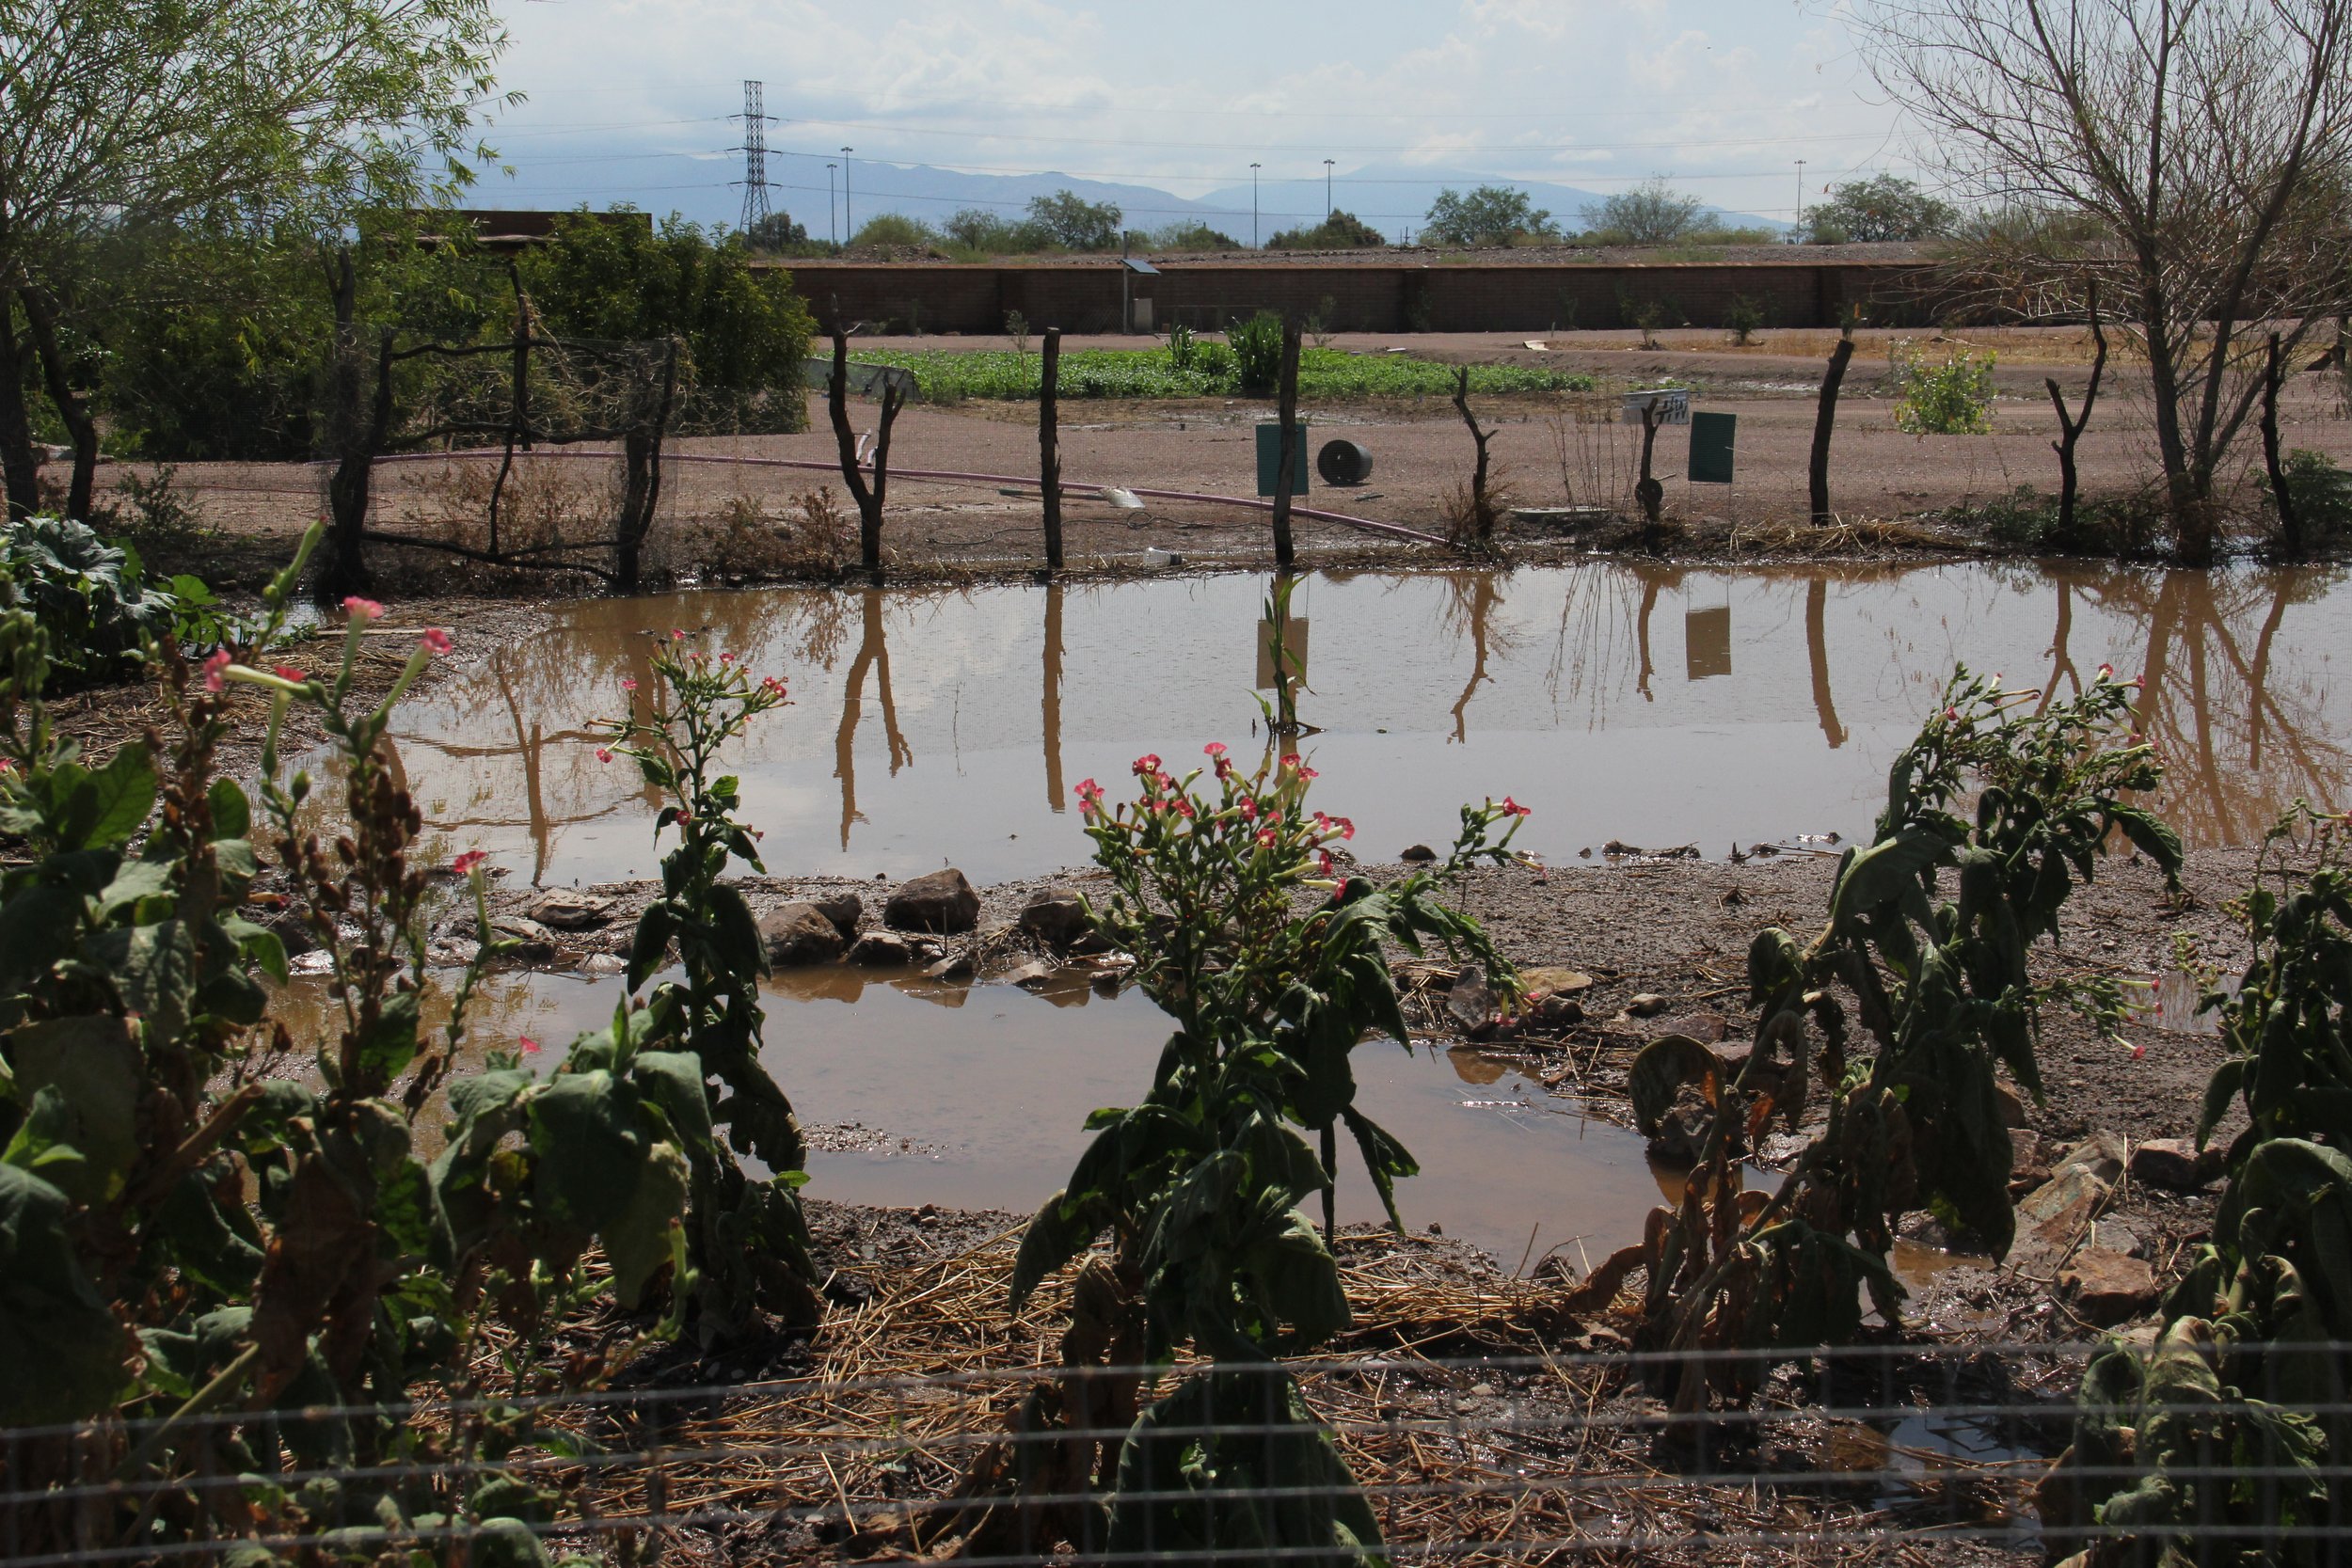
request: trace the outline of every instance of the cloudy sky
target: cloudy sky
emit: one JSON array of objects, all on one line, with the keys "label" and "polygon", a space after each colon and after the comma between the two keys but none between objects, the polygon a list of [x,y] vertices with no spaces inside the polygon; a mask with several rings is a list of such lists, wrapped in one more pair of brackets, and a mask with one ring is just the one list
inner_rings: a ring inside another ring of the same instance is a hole
[{"label": "cloudy sky", "polygon": [[[1889,111],[1861,71],[1833,0],[1192,0],[1159,6],[1057,0],[506,0],[514,43],[500,74],[530,102],[501,116],[490,139],[521,180],[490,179],[476,198],[711,209],[739,172],[741,80],[763,79],[772,149],[824,157],[852,144],[858,163],[920,163],[979,173],[1057,173],[1156,186],[1191,198],[1248,182],[1253,161],[1267,180],[1320,181],[1331,158],[1342,207],[1376,208],[1375,179],[1427,166],[1611,191],[1657,173],[1726,209],[1788,218],[1797,204],[1800,157],[1811,192],[1840,177],[1909,168]],[[787,182],[821,175],[821,163],[791,159],[771,172]],[[1351,204],[1350,173],[1367,176]]]}]

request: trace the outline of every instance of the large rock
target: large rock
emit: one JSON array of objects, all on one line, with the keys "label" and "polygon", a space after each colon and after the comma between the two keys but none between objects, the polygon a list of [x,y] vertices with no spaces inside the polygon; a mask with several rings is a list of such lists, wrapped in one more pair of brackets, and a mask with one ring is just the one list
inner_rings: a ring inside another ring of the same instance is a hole
[{"label": "large rock", "polygon": [[1482,967],[1470,964],[1460,972],[1447,994],[1446,1010],[1458,1025],[1467,1030],[1478,1029],[1493,1021],[1499,1007],[1499,999],[1487,981]]},{"label": "large rock", "polygon": [[864,906],[858,895],[844,892],[809,900],[813,907],[827,917],[847,939],[854,939],[862,921]]},{"label": "large rock", "polygon": [[1581,993],[1591,989],[1594,983],[1591,975],[1563,967],[1535,966],[1518,970],[1518,978],[1523,993],[1531,998]]},{"label": "large rock", "polygon": [[2058,1286],[2077,1315],[2096,1327],[2108,1328],[2140,1315],[2154,1304],[2158,1291],[2153,1270],[2147,1262],[2108,1247],[2095,1246],[2083,1248],[2058,1275]]},{"label": "large rock", "polygon": [[2106,1184],[2111,1185],[2121,1180],[2125,1168],[2125,1143],[2113,1132],[2094,1132],[2091,1135],[2074,1146],[2065,1154],[2055,1168],[2058,1172],[2078,1167],[2088,1169]]},{"label": "large rock", "polygon": [[526,964],[544,964],[553,961],[558,955],[559,944],[553,932],[536,921],[518,916],[496,918],[492,923],[493,933],[517,943],[512,955]]},{"label": "large rock", "polygon": [[1083,901],[1074,894],[1057,891],[1042,891],[1031,897],[1022,910],[1017,923],[1020,929],[1055,948],[1068,948],[1092,927]]},{"label": "large rock", "polygon": [[916,960],[916,949],[905,937],[890,932],[878,930],[861,935],[850,948],[847,957],[851,964],[864,967],[888,967],[904,966]]},{"label": "large rock", "polygon": [[564,931],[579,931],[598,927],[611,922],[613,906],[612,900],[567,890],[551,890],[540,896],[528,910],[529,917],[550,928]]},{"label": "large rock", "polygon": [[792,902],[776,909],[761,919],[758,930],[772,968],[808,967],[831,962],[842,957],[846,944],[842,932],[821,910],[807,902]]},{"label": "large rock", "polygon": [[2027,1102],[2020,1091],[2010,1084],[1996,1081],[1994,1090],[2003,1127],[2011,1130],[2026,1128],[2029,1125]]},{"label": "large rock", "polygon": [[2128,1165],[2135,1180],[2167,1191],[2184,1194],[2197,1192],[2219,1174],[2225,1154],[2217,1146],[2200,1151],[2190,1139],[2151,1139],[2135,1148]]},{"label": "large rock", "polygon": [[977,926],[980,906],[979,895],[961,870],[949,868],[921,876],[900,885],[886,901],[883,923],[896,929],[955,935],[970,931]]},{"label": "large rock", "polygon": [[2091,1221],[2110,1196],[2111,1185],[2088,1164],[2063,1165],[2050,1180],[2029,1194],[2017,1205],[2015,1238],[2005,1263],[2015,1272],[2042,1279],[2049,1278],[2088,1233]]}]

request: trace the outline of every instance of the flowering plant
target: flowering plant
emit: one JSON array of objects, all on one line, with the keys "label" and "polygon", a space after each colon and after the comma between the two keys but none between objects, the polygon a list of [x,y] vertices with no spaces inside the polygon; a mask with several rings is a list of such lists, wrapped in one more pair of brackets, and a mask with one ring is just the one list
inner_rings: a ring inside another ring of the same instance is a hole
[{"label": "flowering plant", "polygon": [[[1487,965],[1507,990],[1512,972],[1475,921],[1437,900],[1445,880],[1478,863],[1503,861],[1524,810],[1512,802],[1464,807],[1461,833],[1447,862],[1382,885],[1346,872],[1339,857],[1354,825],[1308,804],[1316,771],[1297,754],[1270,757],[1247,773],[1213,742],[1206,765],[1176,777],[1152,754],[1136,761],[1136,797],[1113,807],[1091,779],[1077,791],[1111,895],[1089,911],[1101,935],[1136,957],[1136,981],[1175,1022],[1149,1094],[1137,1107],[1093,1114],[1094,1142],[1026,1230],[1011,1283],[1015,1308],[1044,1278],[1109,1233],[1114,1250],[1082,1275],[1067,1352],[1122,1364],[1164,1362],[1184,1341],[1226,1367],[1184,1382],[1137,1419],[1136,1386],[1074,1376],[1061,1390],[1060,1418],[1087,1438],[1057,1449],[1068,1470],[1043,1484],[1079,1494],[1116,1476],[1120,1493],[1154,1495],[1125,1506],[1114,1496],[1107,1527],[1111,1552],[1245,1541],[1355,1555],[1377,1550],[1377,1523],[1348,1485],[1345,1467],[1288,1377],[1263,1370],[1274,1357],[1326,1343],[1349,1319],[1329,1243],[1340,1125],[1350,1132],[1393,1223],[1395,1181],[1419,1168],[1398,1140],[1357,1109],[1350,1055],[1370,1034],[1410,1044],[1387,950],[1438,948]],[[1188,1491],[1226,1466],[1261,1467],[1262,1484],[1318,1488],[1298,1509],[1245,1517],[1254,1505],[1188,1500]],[[1254,1429],[1197,1464],[1184,1453],[1203,1440],[1152,1435],[1159,1426],[1194,1429],[1229,1424]],[[1318,1192],[1325,1201],[1323,1236],[1297,1206]]]},{"label": "flowering plant", "polygon": [[[608,721],[609,740],[599,757],[628,756],[665,801],[656,820],[656,839],[675,829],[677,842],[662,861],[662,893],[641,916],[628,961],[628,985],[640,991],[677,956],[677,976],[653,988],[639,1017],[615,1021],[615,1033],[665,1043],[691,1062],[705,1103],[697,1112],[703,1129],[726,1128],[726,1145],[708,1135],[694,1144],[691,1232],[700,1288],[700,1331],[707,1338],[738,1332],[760,1310],[812,1323],[818,1312],[798,1187],[805,1181],[805,1146],[791,1103],[758,1058],[764,1022],[758,985],[770,967],[755,918],[738,887],[721,879],[732,861],[764,872],[755,832],[739,821],[739,780],[721,772],[723,752],[760,716],[788,702],[787,686],[773,675],[755,680],[733,655],[688,651],[685,632],[676,630],[655,650],[651,691],[630,689],[629,716]],[[771,1174],[755,1181],[743,1171],[739,1154],[762,1161]]]}]

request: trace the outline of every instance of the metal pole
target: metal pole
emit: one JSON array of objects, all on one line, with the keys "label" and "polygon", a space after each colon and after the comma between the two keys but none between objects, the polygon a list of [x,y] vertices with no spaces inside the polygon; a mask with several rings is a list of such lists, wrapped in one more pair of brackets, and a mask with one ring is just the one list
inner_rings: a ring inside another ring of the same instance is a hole
[{"label": "metal pole", "polygon": [[1327,170],[1327,225],[1332,214],[1333,208],[1332,186],[1332,175],[1334,160],[1327,158],[1324,160]]},{"label": "metal pole", "polygon": [[1259,174],[1262,165],[1253,162],[1252,166],[1252,249],[1261,248],[1260,228]]},{"label": "metal pole", "polygon": [[1131,250],[1132,231],[1121,229],[1122,254],[1121,274],[1121,319],[1118,330],[1122,336],[1132,331],[1133,313],[1131,301],[1132,271],[1127,262]]},{"label": "metal pole", "polygon": [[1797,201],[1794,222],[1800,229],[1804,223],[1805,188],[1804,183],[1804,170],[1807,160],[1803,158],[1795,159],[1798,182],[1797,190]]},{"label": "metal pole", "polygon": [[839,247],[838,210],[835,203],[835,171],[839,166],[830,162],[826,165],[828,175],[828,213],[830,240],[835,248]]},{"label": "metal pole", "polygon": [[856,230],[850,214],[850,156],[853,149],[845,145],[841,150],[843,157],[842,175],[842,200],[843,230],[845,239],[853,241]]}]

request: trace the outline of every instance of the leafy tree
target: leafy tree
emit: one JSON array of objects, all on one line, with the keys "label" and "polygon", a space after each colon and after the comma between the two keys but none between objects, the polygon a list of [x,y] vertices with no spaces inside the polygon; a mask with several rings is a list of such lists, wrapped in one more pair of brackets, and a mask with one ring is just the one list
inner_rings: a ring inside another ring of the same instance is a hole
[{"label": "leafy tree", "polygon": [[1531,197],[1523,190],[1492,184],[1478,186],[1466,196],[1450,188],[1441,192],[1424,219],[1424,237],[1441,244],[1470,246],[1510,245],[1524,237],[1555,237],[1559,230],[1548,211],[1534,208]]},{"label": "leafy tree", "polygon": [[1149,243],[1154,250],[1188,252],[1232,251],[1245,248],[1238,241],[1205,223],[1197,220],[1173,223],[1152,233]]},{"label": "leafy tree", "polygon": [[983,209],[972,208],[959,211],[941,227],[948,239],[986,255],[1027,254],[1047,248],[1053,241],[1037,222],[1015,219]]},{"label": "leafy tree", "polygon": [[850,248],[870,250],[886,248],[927,249],[938,242],[940,235],[926,224],[900,214],[885,213],[878,214],[859,229],[849,244]]},{"label": "leafy tree", "polygon": [[1674,190],[1662,176],[1657,176],[1608,198],[1599,205],[1583,207],[1581,214],[1588,230],[1608,242],[1636,245],[1665,245],[1686,240],[1715,226],[1712,217],[1703,214],[1701,198]]},{"label": "leafy tree", "polygon": [[[1267,248],[1309,250],[1374,248],[1386,245],[1386,239],[1378,230],[1343,210],[1334,210],[1321,225],[1278,232],[1267,243]],[[1534,218],[1542,219],[1549,214],[1535,214]],[[1522,193],[1520,199],[1523,206],[1526,199]]]},{"label": "leafy tree", "polygon": [[69,511],[87,514],[97,453],[98,428],[59,339],[60,298],[71,283],[57,269],[77,255],[73,243],[132,214],[156,219],[235,210],[300,218],[320,235],[338,234],[349,214],[372,201],[408,206],[428,184],[459,185],[469,178],[471,116],[491,91],[490,72],[507,40],[491,0],[348,0],[322,7],[293,0],[212,0],[206,5],[161,5],[143,0],[28,0],[0,31],[0,82],[7,82],[8,113],[0,118],[0,283],[24,313],[21,333],[13,310],[0,312],[0,464],[12,511],[33,505],[34,467],[22,392],[26,357],[39,356],[46,388],[77,450]]},{"label": "leafy tree", "polygon": [[1958,221],[1957,209],[1923,190],[1915,182],[1891,175],[1882,175],[1870,180],[1843,182],[1835,188],[1830,200],[1805,211],[1803,227],[1807,243],[1819,245],[1926,240],[1950,234]]},{"label": "leafy tree", "polygon": [[1066,189],[1051,195],[1033,198],[1028,204],[1029,220],[1048,236],[1052,244],[1067,250],[1084,252],[1106,250],[1117,245],[1124,214],[1116,204],[1089,202]]},{"label": "leafy tree", "polygon": [[770,254],[785,252],[807,245],[809,238],[805,226],[792,219],[787,213],[771,213],[752,224],[743,236],[746,245],[752,252]]}]

